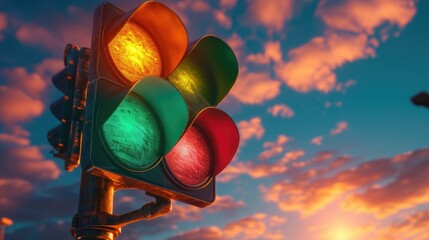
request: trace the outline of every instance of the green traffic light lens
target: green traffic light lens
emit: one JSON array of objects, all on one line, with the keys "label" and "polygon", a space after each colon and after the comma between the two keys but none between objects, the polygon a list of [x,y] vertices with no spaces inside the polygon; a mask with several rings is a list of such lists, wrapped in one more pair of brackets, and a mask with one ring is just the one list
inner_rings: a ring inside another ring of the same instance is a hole
[{"label": "green traffic light lens", "polygon": [[161,140],[161,131],[157,120],[154,114],[141,97],[132,92],[124,98],[124,99],[102,126],[101,131],[106,144],[111,151],[116,162],[123,167],[129,170],[136,171],[143,171],[149,169],[157,163],[160,158]]}]

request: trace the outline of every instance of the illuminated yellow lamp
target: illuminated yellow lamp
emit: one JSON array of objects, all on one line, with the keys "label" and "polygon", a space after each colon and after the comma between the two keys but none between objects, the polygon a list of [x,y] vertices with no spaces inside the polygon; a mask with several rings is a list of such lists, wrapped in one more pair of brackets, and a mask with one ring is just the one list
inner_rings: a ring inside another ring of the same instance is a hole
[{"label": "illuminated yellow lamp", "polygon": [[116,67],[123,76],[130,82],[135,82],[143,78],[143,77],[151,75],[160,76],[162,64],[160,54],[156,44],[148,33],[133,21],[128,21],[112,40],[108,45],[109,53]]}]

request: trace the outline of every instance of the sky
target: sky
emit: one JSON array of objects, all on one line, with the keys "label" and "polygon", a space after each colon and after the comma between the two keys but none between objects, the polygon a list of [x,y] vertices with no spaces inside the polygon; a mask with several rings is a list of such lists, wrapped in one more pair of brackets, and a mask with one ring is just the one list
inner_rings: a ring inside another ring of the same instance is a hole
[{"label": "sky", "polygon": [[[204,1],[195,0],[160,1],[174,10],[186,25],[190,42],[210,33],[224,39],[233,48],[239,63],[239,75],[232,90],[219,106],[233,118],[238,127],[241,139],[238,151],[232,162],[216,179],[216,202],[211,206],[202,209],[174,201],[172,212],[155,220],[138,222],[124,227],[118,239],[272,239],[305,240],[354,240],[365,239],[388,240],[429,239],[429,117],[429,109],[412,105],[410,98],[422,90],[429,91],[429,30],[429,2],[424,0],[235,0]],[[76,213],[81,169],[66,173],[61,159],[53,158],[45,134],[58,123],[49,110],[49,104],[62,95],[51,83],[50,77],[63,68],[62,54],[67,42],[90,48],[93,11],[102,1],[65,0],[59,1],[0,0],[0,165],[0,217],[13,218],[14,224],[6,229],[6,239],[68,239],[72,216]],[[152,200],[141,191],[129,190],[115,193],[115,214],[133,210]],[[114,0],[113,4],[127,12],[143,2]]]}]

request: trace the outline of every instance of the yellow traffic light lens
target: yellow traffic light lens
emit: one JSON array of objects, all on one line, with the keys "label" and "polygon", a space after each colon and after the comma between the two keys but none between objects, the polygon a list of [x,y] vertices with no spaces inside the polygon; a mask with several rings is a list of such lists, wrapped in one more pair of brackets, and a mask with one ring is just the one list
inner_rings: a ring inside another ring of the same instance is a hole
[{"label": "yellow traffic light lens", "polygon": [[152,75],[159,76],[161,75],[161,66],[162,66],[160,54],[157,46],[149,34],[137,24],[129,20],[108,45],[109,53],[116,67],[124,77],[131,82],[135,82],[146,76]]}]

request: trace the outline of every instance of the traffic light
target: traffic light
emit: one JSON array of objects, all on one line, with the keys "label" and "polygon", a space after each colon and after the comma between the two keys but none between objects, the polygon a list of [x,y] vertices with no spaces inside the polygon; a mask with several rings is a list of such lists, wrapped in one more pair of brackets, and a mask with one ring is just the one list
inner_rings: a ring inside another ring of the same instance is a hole
[{"label": "traffic light", "polygon": [[48,132],[48,140],[55,150],[54,156],[65,160],[64,168],[69,172],[79,165],[82,128],[84,111],[86,99],[85,100],[88,81],[87,76],[87,72],[89,56],[89,49],[85,48],[79,49],[76,45],[68,44],[64,52],[64,60],[65,68],[52,77],[52,83],[65,95],[52,103],[50,107],[52,114],[62,123]]},{"label": "traffic light", "polygon": [[206,36],[188,45],[188,39],[185,27],[178,16],[171,10],[162,4],[154,1],[149,1],[126,13],[106,1],[95,10],[88,77],[89,82],[85,99],[80,159],[83,170],[95,175],[111,179],[115,184],[115,189],[128,188],[139,188],[152,194],[185,202],[200,207],[208,206],[215,201],[215,178],[231,161],[238,147],[239,137],[236,125],[228,115],[216,107],[229,91],[235,82],[238,72],[237,61],[231,49],[225,42],[214,36]]}]

